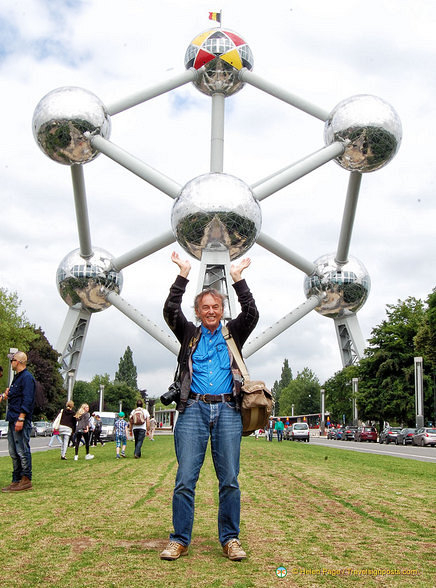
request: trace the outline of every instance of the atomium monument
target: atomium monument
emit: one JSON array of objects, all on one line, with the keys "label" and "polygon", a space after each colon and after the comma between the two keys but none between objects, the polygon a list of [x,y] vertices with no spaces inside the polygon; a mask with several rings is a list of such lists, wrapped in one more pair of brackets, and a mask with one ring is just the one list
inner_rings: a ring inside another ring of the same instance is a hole
[{"label": "atomium monument", "polygon": [[[172,335],[153,323],[121,297],[124,268],[177,241],[186,252],[201,262],[197,289],[213,286],[229,297],[223,318],[231,318],[236,311],[229,283],[230,261],[243,255],[256,243],[304,273],[304,299],[300,305],[245,345],[243,354],[248,357],[313,310],[334,321],[343,365],[350,365],[363,355],[364,343],[357,319],[357,313],[366,301],[370,290],[370,277],[362,262],[348,254],[363,174],[379,170],[392,160],[399,148],[402,134],[401,123],[394,109],[382,99],[371,95],[357,95],[346,98],[331,110],[321,108],[253,73],[253,56],[250,48],[241,35],[220,26],[203,31],[190,42],[185,54],[185,70],[165,81],[116,102],[106,104],[91,92],[77,87],[62,87],[54,90],[41,99],[35,110],[32,123],[35,140],[43,152],[55,162],[70,166],[77,220],[79,248],[65,255],[57,270],[57,284],[60,295],[69,308],[56,348],[62,355],[62,368],[65,384],[71,393],[92,314],[113,305],[173,353],[177,354],[179,345]],[[211,100],[210,170],[181,185],[110,141],[112,117],[126,110],[182,86],[190,82]],[[318,150],[250,186],[237,177],[224,173],[223,161],[225,100],[243,89],[246,83],[321,121],[324,125],[324,145]],[[102,248],[92,247],[83,168],[102,153],[174,200],[169,230],[117,257]],[[350,173],[338,243],[334,252],[323,254],[312,263],[262,231],[261,201],[332,160]]]}]

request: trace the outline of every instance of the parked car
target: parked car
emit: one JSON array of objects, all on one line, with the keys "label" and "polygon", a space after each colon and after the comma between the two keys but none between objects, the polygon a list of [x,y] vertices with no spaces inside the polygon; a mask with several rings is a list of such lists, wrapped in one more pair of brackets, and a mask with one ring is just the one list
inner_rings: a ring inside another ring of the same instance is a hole
[{"label": "parked car", "polygon": [[397,435],[401,432],[402,428],[400,427],[385,427],[385,428],[380,434],[379,439],[379,443],[383,443],[388,444],[392,442],[395,443]]},{"label": "parked car", "polygon": [[328,432],[327,437],[329,439],[338,440],[342,439],[342,436],[343,432],[342,428],[330,428]]},{"label": "parked car", "polygon": [[32,422],[32,426],[30,436],[32,437],[36,437],[37,435],[37,431],[36,426],[34,422]]},{"label": "parked car", "polygon": [[290,440],[304,441],[309,442],[310,440],[310,430],[308,424],[304,422],[299,422],[297,423],[293,423],[287,430],[287,439]]},{"label": "parked car", "polygon": [[412,445],[417,445],[423,447],[429,445],[436,446],[436,428],[430,427],[420,427],[412,437]]},{"label": "parked car", "polygon": [[36,431],[36,435],[41,436],[51,436],[53,432],[53,430],[52,423],[50,423],[46,421],[38,421],[34,423],[35,425]]},{"label": "parked car", "polygon": [[359,427],[355,433],[354,440],[357,442],[364,442],[362,441],[371,442],[377,442],[378,435],[375,427],[365,427],[361,426],[363,427]]},{"label": "parked car", "polygon": [[342,439],[347,441],[354,440],[354,436],[356,431],[357,431],[357,427],[353,426],[345,426],[343,430]]},{"label": "parked car", "polygon": [[398,434],[395,440],[396,445],[401,445],[412,444],[412,438],[415,433],[416,433],[417,429],[415,428],[403,428]]},{"label": "parked car", "polygon": [[9,424],[8,421],[4,420],[0,420],[0,438],[3,437],[7,437],[8,433],[8,428]]}]

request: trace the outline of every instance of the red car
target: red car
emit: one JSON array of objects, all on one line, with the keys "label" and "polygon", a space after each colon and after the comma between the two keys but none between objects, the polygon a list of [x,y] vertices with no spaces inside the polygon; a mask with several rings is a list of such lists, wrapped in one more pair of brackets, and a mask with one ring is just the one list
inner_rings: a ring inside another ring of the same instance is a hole
[{"label": "red car", "polygon": [[359,442],[367,441],[368,442],[377,442],[377,430],[373,427],[359,427],[355,433],[354,441]]}]

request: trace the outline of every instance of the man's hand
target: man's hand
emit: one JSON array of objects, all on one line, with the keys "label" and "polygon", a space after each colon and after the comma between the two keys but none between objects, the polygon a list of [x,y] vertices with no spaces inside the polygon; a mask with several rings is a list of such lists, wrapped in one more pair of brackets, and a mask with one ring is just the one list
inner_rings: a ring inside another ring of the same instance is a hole
[{"label": "man's hand", "polygon": [[24,422],[23,421],[19,421],[17,420],[15,424],[15,431],[18,432],[22,431],[24,424]]},{"label": "man's hand", "polygon": [[232,278],[234,282],[238,282],[242,279],[242,275],[243,270],[247,268],[251,263],[251,259],[249,258],[244,258],[237,264],[232,264],[230,268],[230,273]]},{"label": "man's hand", "polygon": [[179,267],[181,276],[187,278],[191,269],[191,265],[189,261],[190,260],[181,260],[178,254],[174,250],[171,255],[171,260]]}]

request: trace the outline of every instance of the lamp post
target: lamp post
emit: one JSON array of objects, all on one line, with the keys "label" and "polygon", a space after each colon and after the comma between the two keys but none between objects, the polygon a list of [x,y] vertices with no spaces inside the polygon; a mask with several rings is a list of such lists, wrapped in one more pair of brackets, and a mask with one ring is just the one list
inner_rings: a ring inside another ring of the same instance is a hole
[{"label": "lamp post", "polygon": [[99,391],[99,412],[102,412],[104,407],[104,385],[100,384]]},{"label": "lamp post", "polygon": [[415,357],[414,360],[415,387],[415,398],[416,420],[416,427],[419,428],[424,426],[424,419],[423,396],[423,357]]},{"label": "lamp post", "polygon": [[325,433],[325,421],[324,423],[325,417],[325,389],[320,388],[322,389],[320,390],[321,396],[321,415],[320,432],[323,437]]},{"label": "lamp post", "polygon": [[352,378],[352,386],[353,394],[352,398],[353,410],[353,425],[356,426],[358,425],[358,415],[357,404],[358,382],[358,378]]}]

